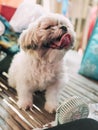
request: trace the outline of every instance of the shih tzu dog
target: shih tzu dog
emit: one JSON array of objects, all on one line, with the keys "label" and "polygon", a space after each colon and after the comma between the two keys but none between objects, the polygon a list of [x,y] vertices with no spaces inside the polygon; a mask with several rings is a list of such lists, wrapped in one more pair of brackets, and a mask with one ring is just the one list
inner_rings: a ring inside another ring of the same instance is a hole
[{"label": "shih tzu dog", "polygon": [[42,16],[35,21],[31,24],[29,26],[27,30],[24,30],[19,39],[20,48],[20,52],[15,55],[12,62],[8,72],[9,76],[9,77],[8,81],[10,86],[15,87],[18,95],[18,106],[23,109],[27,109],[32,107],[33,103],[33,99],[32,95],[35,91],[40,90],[40,91],[45,90],[45,96],[46,100],[44,108],[50,113],[53,113],[56,109],[58,104],[58,100],[59,94],[63,87],[65,87],[65,66],[63,60],[63,58],[65,54],[73,44],[75,37],[75,35],[73,27],[69,20],[62,15],[58,14],[48,14],[50,15],[46,15]]}]

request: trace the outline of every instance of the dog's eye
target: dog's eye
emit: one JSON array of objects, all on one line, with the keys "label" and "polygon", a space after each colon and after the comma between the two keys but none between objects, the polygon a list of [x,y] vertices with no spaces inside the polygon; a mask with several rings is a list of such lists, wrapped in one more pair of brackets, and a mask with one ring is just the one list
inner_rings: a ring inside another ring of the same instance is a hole
[{"label": "dog's eye", "polygon": [[39,47],[35,44],[30,45],[26,46],[27,49],[31,49],[35,50]]},{"label": "dog's eye", "polygon": [[46,30],[51,28],[53,26],[51,25],[50,25],[45,28]]}]

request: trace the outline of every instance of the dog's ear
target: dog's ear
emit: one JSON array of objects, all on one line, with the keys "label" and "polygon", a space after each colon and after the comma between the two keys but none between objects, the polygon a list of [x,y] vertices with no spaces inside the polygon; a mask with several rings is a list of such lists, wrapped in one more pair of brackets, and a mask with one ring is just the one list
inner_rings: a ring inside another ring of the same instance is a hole
[{"label": "dog's ear", "polygon": [[35,36],[36,38],[34,31],[34,29],[33,28],[29,28],[26,30],[24,30],[20,36],[18,41],[21,48],[26,50],[27,49],[31,49],[35,50],[37,47],[37,43],[36,45],[37,42]]}]

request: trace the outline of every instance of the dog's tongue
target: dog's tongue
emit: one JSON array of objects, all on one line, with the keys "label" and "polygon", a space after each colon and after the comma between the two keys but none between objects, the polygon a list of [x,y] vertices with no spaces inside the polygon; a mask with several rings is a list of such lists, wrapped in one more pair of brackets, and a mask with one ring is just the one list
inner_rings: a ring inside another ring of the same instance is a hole
[{"label": "dog's tongue", "polygon": [[64,34],[61,39],[60,41],[54,42],[53,45],[52,43],[50,47],[54,49],[61,49],[65,48],[66,49],[70,46],[71,42],[71,38],[70,34]]}]

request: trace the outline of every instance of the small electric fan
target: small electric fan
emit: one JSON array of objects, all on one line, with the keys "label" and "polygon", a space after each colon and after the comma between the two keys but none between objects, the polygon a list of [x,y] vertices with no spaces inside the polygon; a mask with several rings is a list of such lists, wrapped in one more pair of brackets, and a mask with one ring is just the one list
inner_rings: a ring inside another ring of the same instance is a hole
[{"label": "small electric fan", "polygon": [[56,111],[56,123],[58,124],[62,124],[73,121],[79,119],[83,118],[87,118],[89,113],[89,109],[87,103],[80,97],[74,96],[70,98],[69,98],[61,103],[57,110]]}]

